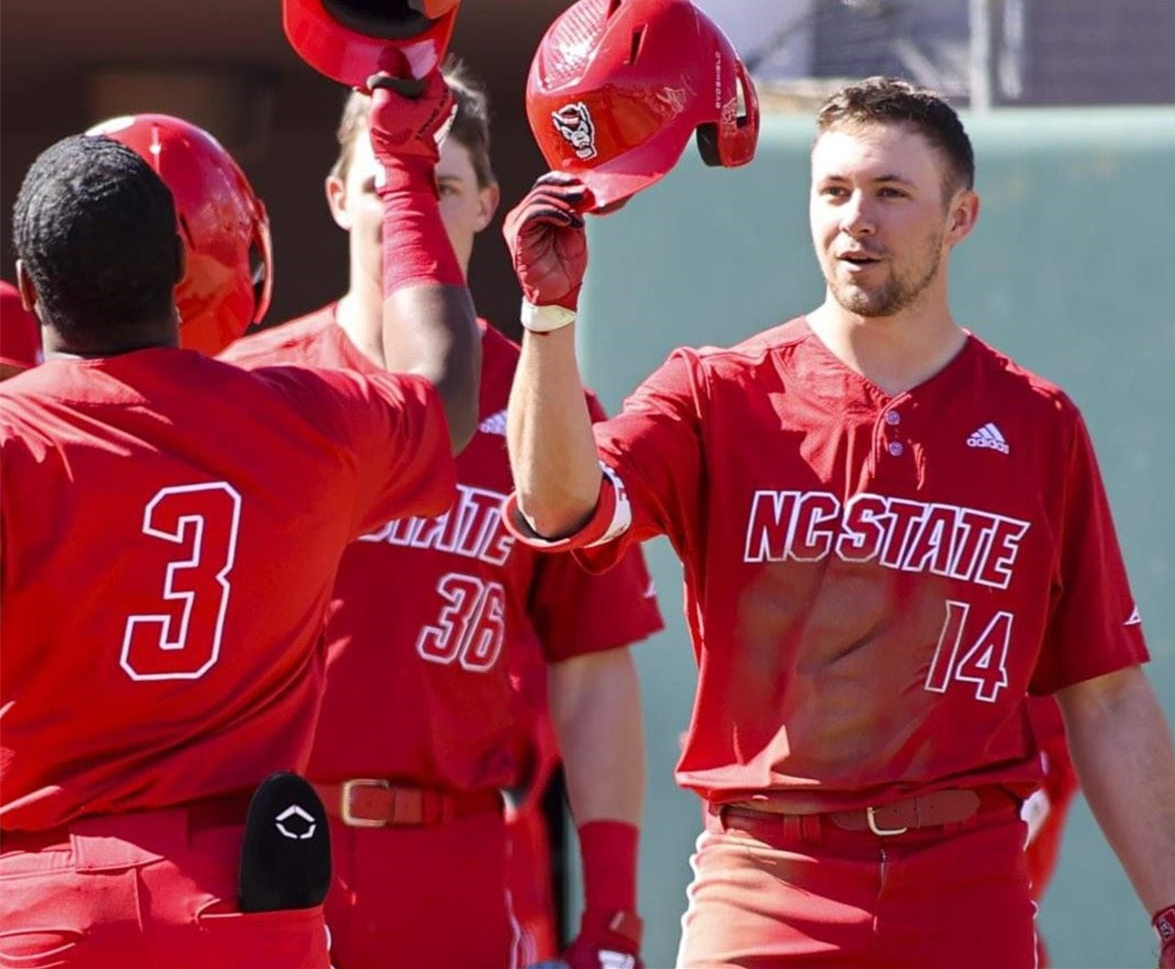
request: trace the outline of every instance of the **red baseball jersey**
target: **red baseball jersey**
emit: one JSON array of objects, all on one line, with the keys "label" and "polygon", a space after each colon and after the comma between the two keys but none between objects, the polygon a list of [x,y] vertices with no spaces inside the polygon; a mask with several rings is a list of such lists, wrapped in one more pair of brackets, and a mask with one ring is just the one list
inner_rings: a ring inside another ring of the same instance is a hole
[{"label": "red baseball jersey", "polygon": [[890,397],[834,357],[801,317],[729,349],[679,350],[629,398],[621,415],[596,426],[597,444],[628,498],[632,523],[617,539],[576,552],[594,568],[605,568],[634,543],[664,532],[684,563],[687,619],[700,672],[694,711],[677,773],[680,783],[716,800],[739,800],[767,791],[806,810],[858,807],[936,788],[1000,783],[1026,795],[1040,781],[1040,764],[1025,702],[1026,691],[1041,694],[1148,659],[1091,443],[1077,409],[1059,389],[1020,367],[973,336],[941,372],[909,391]]},{"label": "red baseball jersey", "polygon": [[[604,576],[591,576],[570,555],[546,556],[518,544],[502,523],[499,505],[512,486],[505,443],[506,405],[519,348],[482,321],[483,345],[479,429],[457,460],[459,498],[451,511],[439,517],[390,517],[351,545],[344,556],[328,615],[329,673],[309,776],[324,783],[359,777],[395,778],[449,791],[509,786],[518,780],[514,736],[517,697],[510,683],[510,650],[540,650],[550,662],[627,645],[663,627],[640,550],[624,556],[618,569]],[[336,322],[332,304],[300,320],[239,340],[224,356],[247,367],[279,360],[370,371],[375,367],[356,350]]]},{"label": "red baseball jersey", "polygon": [[53,359],[0,385],[3,560],[3,677],[0,683],[0,827],[42,830],[84,815],[154,808],[250,788],[275,769],[305,769],[323,681],[322,621],[339,559],[348,541],[396,515],[439,513],[454,500],[455,475],[442,401],[423,378],[273,368],[250,374],[192,351],[158,347],[98,360]]}]

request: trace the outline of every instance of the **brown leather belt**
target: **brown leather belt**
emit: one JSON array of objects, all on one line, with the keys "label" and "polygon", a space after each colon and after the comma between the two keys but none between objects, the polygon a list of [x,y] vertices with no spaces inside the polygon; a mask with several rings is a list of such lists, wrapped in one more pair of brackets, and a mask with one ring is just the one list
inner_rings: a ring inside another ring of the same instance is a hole
[{"label": "brown leather belt", "polygon": [[117,815],[87,815],[62,826],[34,831],[0,830],[0,851],[37,851],[56,846],[69,847],[73,827],[80,822],[87,822],[88,833],[95,833],[105,817],[113,819],[133,819],[136,815],[157,812],[183,811],[187,814],[188,830],[192,832],[217,828],[244,826],[253,792],[240,792],[170,806],[144,809]]},{"label": "brown leather belt", "polygon": [[852,831],[868,830],[879,836],[899,835],[907,831],[962,822],[981,811],[1001,807],[1014,808],[1017,800],[1005,789],[996,785],[971,789],[946,789],[881,805],[851,810],[826,812],[813,815],[798,815],[776,810],[767,802],[735,802],[715,807],[754,816],[759,820],[768,820],[773,814],[788,817],[813,817],[827,820],[843,830]]},{"label": "brown leather belt", "polygon": [[501,793],[496,789],[486,789],[470,792],[446,792],[396,784],[386,779],[359,778],[333,784],[312,784],[322,800],[328,813],[352,827],[429,826],[444,824],[460,818],[489,813],[500,813],[503,808]]}]

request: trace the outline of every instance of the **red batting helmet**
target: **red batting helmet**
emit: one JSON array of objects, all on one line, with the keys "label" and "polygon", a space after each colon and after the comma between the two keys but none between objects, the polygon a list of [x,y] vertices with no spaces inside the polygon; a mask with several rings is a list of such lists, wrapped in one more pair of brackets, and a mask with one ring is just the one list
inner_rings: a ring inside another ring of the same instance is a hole
[{"label": "red batting helmet", "polygon": [[364,87],[368,77],[382,70],[398,76],[405,60],[413,77],[421,78],[440,65],[450,41],[460,0],[283,0],[283,24],[286,35],[294,49],[310,66],[334,80],[355,87]]},{"label": "red batting helmet", "polygon": [[527,83],[526,106],[531,129],[551,169],[577,175],[591,190],[597,209],[622,200],[661,179],[676,163],[691,135],[696,132],[698,148],[706,165],[730,167],[742,165],[753,159],[759,128],[758,100],[747,71],[724,33],[688,0],[579,0],[555,20],[544,36],[532,62]]},{"label": "red batting helmet", "polygon": [[272,292],[273,258],[268,218],[264,205],[231,155],[207,131],[180,119],[158,113],[116,117],[92,127],[86,134],[107,136],[135,150],[159,174],[173,194],[181,234],[186,244],[186,272],[175,293],[181,321],[180,340],[183,347],[216,354],[242,335],[250,325],[260,321],[269,307]]}]

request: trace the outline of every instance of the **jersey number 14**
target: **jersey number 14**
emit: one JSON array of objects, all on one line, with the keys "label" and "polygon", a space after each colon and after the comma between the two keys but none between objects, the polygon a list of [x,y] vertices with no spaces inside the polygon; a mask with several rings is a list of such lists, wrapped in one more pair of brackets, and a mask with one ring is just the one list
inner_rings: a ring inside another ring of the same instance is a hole
[{"label": "jersey number 14", "polygon": [[946,600],[946,616],[924,686],[927,691],[946,693],[953,680],[974,684],[976,699],[994,703],[1000,691],[1008,685],[1006,664],[1014,616],[1006,611],[998,611],[974,639],[969,639],[968,621],[971,605],[962,601]]}]

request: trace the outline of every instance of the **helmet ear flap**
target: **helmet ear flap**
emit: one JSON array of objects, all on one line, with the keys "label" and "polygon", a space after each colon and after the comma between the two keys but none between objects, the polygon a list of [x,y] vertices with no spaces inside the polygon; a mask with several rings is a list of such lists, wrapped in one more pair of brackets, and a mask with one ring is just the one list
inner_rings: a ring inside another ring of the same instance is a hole
[{"label": "helmet ear flap", "polygon": [[252,284],[253,302],[252,325],[260,324],[271,304],[273,285],[273,249],[267,213],[263,202],[255,197],[254,234],[249,246],[248,254],[250,278]]},{"label": "helmet ear flap", "polygon": [[717,122],[708,122],[698,125],[695,134],[696,144],[703,161],[708,167],[723,167],[723,163],[719,143],[719,127]]},{"label": "helmet ear flap", "polygon": [[758,137],[760,118],[757,95],[754,85],[741,61],[732,55],[735,74],[734,95],[735,112],[733,117],[725,116],[718,121],[701,123],[696,130],[696,141],[699,152],[705,164],[712,167],[738,167],[751,161],[754,155]]}]

